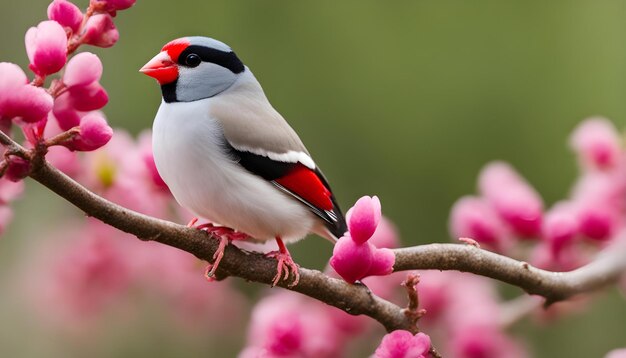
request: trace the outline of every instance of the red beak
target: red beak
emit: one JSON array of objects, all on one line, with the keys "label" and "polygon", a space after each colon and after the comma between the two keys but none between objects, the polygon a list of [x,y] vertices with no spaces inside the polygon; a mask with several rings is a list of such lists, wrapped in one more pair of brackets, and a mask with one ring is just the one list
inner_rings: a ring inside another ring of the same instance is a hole
[{"label": "red beak", "polygon": [[154,78],[162,85],[168,84],[173,82],[177,79],[179,74],[177,65],[171,59],[169,55],[165,50],[157,55],[142,67],[139,71],[149,76]]}]

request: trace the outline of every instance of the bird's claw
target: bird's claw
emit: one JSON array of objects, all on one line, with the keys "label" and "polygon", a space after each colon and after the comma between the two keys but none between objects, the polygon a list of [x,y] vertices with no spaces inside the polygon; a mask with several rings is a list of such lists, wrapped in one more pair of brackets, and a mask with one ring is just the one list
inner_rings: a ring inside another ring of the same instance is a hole
[{"label": "bird's claw", "polygon": [[297,285],[300,277],[299,272],[299,266],[293,260],[289,252],[273,251],[266,255],[267,257],[276,259],[278,261],[277,266],[277,272],[272,282],[272,287],[276,286],[281,280],[285,281],[289,279],[291,272],[294,276],[294,280],[287,286],[292,287]]},{"label": "bird's claw", "polygon": [[219,266],[219,264],[223,258],[225,249],[229,242],[233,240],[244,240],[250,237],[247,234],[239,232],[227,227],[217,226],[211,223],[207,223],[195,226],[198,219],[194,218],[186,225],[189,227],[195,228],[199,230],[205,231],[210,234],[210,235],[219,239],[218,247],[213,256],[213,263],[209,264],[205,272],[205,277],[210,281],[214,280],[215,273]]}]

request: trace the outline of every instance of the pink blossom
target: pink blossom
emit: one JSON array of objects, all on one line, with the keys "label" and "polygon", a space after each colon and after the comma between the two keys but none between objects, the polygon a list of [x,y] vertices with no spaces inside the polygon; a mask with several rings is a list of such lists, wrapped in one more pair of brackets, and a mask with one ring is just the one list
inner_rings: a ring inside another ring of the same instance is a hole
[{"label": "pink blossom", "polygon": [[506,250],[510,243],[508,231],[504,223],[487,201],[481,198],[470,196],[466,196],[457,200],[454,204],[451,211],[449,224],[451,235],[455,238],[460,238],[464,237],[471,238],[497,251],[501,252]]},{"label": "pink blossom", "polygon": [[377,247],[382,248],[395,248],[399,247],[400,243],[396,226],[386,217],[382,217],[374,233],[368,241]]},{"label": "pink blossom", "polygon": [[613,350],[606,354],[604,358],[626,358],[626,348],[620,348],[622,349],[617,349]]},{"label": "pink blossom", "polygon": [[[129,134],[122,130],[116,130],[114,135],[109,144],[99,150],[85,153],[82,158],[84,167],[78,179],[84,185],[108,199],[133,210],[149,215],[161,218],[166,218],[168,206],[171,202],[172,198],[170,193],[155,185],[153,178],[147,167],[142,165],[142,150]],[[149,131],[141,135],[141,138],[150,136]]]},{"label": "pink blossom", "polygon": [[64,130],[68,130],[79,125],[83,116],[85,116],[85,112],[97,110],[105,106],[108,101],[108,96],[106,92],[98,82],[102,74],[102,63],[96,55],[89,53],[81,53],[73,57],[68,63],[63,78],[63,82],[67,87],[67,91],[60,95],[54,102],[53,114],[60,128]]},{"label": "pink blossom", "polygon": [[374,233],[380,221],[381,215],[381,206],[380,201],[377,196],[372,197],[364,196],[358,200],[355,204],[347,213],[346,217],[350,234],[353,240],[359,244],[366,242]]},{"label": "pink blossom", "polygon": [[30,163],[28,160],[15,156],[11,156],[8,161],[8,167],[5,173],[5,177],[10,181],[17,182],[25,178],[29,173],[31,168]]},{"label": "pink blossom", "polygon": [[384,248],[377,248],[370,243],[358,244],[348,235],[344,235],[335,245],[331,259],[330,264],[337,273],[347,282],[352,283],[365,277],[377,275],[387,275],[393,272],[393,265],[395,262],[395,255],[392,250]]},{"label": "pink blossom", "polygon": [[377,348],[373,357],[378,358],[424,358],[428,356],[428,352],[430,348],[430,337],[423,333],[418,333],[415,335],[408,331],[400,330],[396,330],[384,336],[380,346]]},{"label": "pink blossom", "polygon": [[[380,202],[377,197],[362,197],[348,212],[347,218],[349,231],[335,244],[330,262],[333,269],[346,281],[352,283],[365,277],[376,275],[387,275],[393,272],[393,265],[395,261],[395,255],[392,250],[384,248],[378,248],[368,241],[376,231],[381,218],[380,207]],[[352,237],[353,232],[357,235],[358,239]]]},{"label": "pink blossom", "polygon": [[92,53],[86,52],[78,54],[68,61],[63,77],[63,81],[65,85],[69,87],[82,86],[87,86],[100,80],[103,71],[103,67],[99,57]]},{"label": "pink blossom", "polygon": [[[55,249],[46,249],[45,258],[40,262],[44,267],[40,268],[41,272],[46,272],[45,280],[37,285],[37,299],[42,301],[36,302],[48,318],[71,325],[88,322],[97,317],[115,302],[126,295],[131,281],[131,257],[126,255],[118,239],[97,231],[97,227],[85,227],[73,232],[65,230],[66,245],[59,245],[59,240],[55,241]],[[49,310],[52,305],[55,310]]]},{"label": "pink blossom", "polygon": [[626,209],[626,202],[624,198],[626,195],[626,165],[621,170],[613,171],[607,171],[585,172],[577,181],[572,191],[572,200],[578,205],[583,207],[602,206],[617,212]]},{"label": "pink blossom", "polygon": [[91,45],[105,48],[113,46],[119,38],[119,33],[110,14],[98,14],[89,18],[89,19],[85,25],[85,30],[81,37],[82,42]]},{"label": "pink blossom", "polygon": [[468,327],[452,337],[451,346],[452,356],[459,358],[474,358],[497,357],[520,358],[527,356],[522,347],[515,341],[503,334],[501,330],[490,327],[485,327],[478,326],[474,327]]},{"label": "pink blossom", "polygon": [[72,32],[76,33],[80,28],[83,18],[83,14],[77,6],[70,2],[66,0],[54,0],[49,6],[47,10],[48,18],[57,22],[62,26],[69,28]]},{"label": "pink blossom", "polygon": [[589,259],[581,248],[576,245],[565,245],[556,252],[549,242],[541,242],[533,248],[528,261],[534,266],[545,270],[556,271],[570,271],[580,267],[589,262]]},{"label": "pink blossom", "polygon": [[113,134],[113,130],[108,125],[104,117],[101,113],[93,112],[83,118],[80,125],[78,134],[74,138],[62,144],[70,150],[87,151],[91,151],[99,148],[109,142]]},{"label": "pink blossom", "polygon": [[366,244],[357,244],[349,235],[345,235],[334,244],[333,255],[329,263],[337,273],[347,282],[352,283],[367,276],[373,260],[373,251],[370,245]]},{"label": "pink blossom", "polygon": [[65,64],[67,59],[67,44],[68,46],[67,36],[62,26],[57,21],[43,21],[36,27],[31,27],[27,32],[25,37],[26,49],[30,63],[30,69],[37,74],[41,76],[46,76],[57,72],[61,70]]},{"label": "pink blossom", "polygon": [[46,117],[52,108],[53,103],[53,99],[44,89],[32,86],[27,84],[28,80],[26,76],[19,66],[11,63],[0,63],[0,118],[10,119],[19,117],[26,122],[36,122]]},{"label": "pink blossom", "polygon": [[72,102],[69,92],[65,92],[65,93],[56,98],[52,112],[56,121],[60,128],[64,130],[68,130],[79,125],[81,118],[81,113],[74,108]]},{"label": "pink blossom", "polygon": [[500,216],[512,229],[515,233],[524,237],[532,237],[540,234],[542,218],[543,203],[541,198],[537,192],[508,164],[503,162],[492,162],[483,168],[479,176],[478,182],[479,190],[485,197],[489,203],[493,206]]},{"label": "pink blossom", "polygon": [[617,229],[619,224],[619,217],[617,213],[604,207],[594,206],[588,206],[580,209],[578,216],[580,233],[593,240],[603,241],[610,239]]},{"label": "pink blossom", "polygon": [[248,348],[243,351],[240,357],[261,357],[313,357],[328,358],[341,356],[345,345],[345,338],[335,325],[331,317],[334,312],[318,302],[286,291],[278,293],[265,298],[257,304],[252,312],[248,338]]},{"label": "pink blossom", "polygon": [[11,118],[18,117],[25,122],[32,123],[40,121],[45,118],[52,108],[53,100],[51,96],[42,88],[36,87],[29,85],[25,85],[16,90],[7,100],[3,115],[7,118]]},{"label": "pink blossom", "polygon": [[565,202],[561,202],[554,205],[546,214],[542,229],[542,236],[545,241],[547,241],[552,251],[553,255],[557,255],[564,247],[572,242],[579,231],[579,225],[576,208],[573,203]]},{"label": "pink blossom", "polygon": [[570,138],[570,145],[576,151],[580,158],[582,165],[586,168],[592,168],[605,169],[613,167],[623,158],[620,135],[611,121],[601,117],[593,117],[585,120],[576,127]]},{"label": "pink blossom", "polygon": [[70,87],[68,92],[69,92],[71,103],[74,108],[79,111],[91,111],[100,109],[106,105],[108,101],[108,94],[98,82],[94,82],[85,86],[78,86]]}]

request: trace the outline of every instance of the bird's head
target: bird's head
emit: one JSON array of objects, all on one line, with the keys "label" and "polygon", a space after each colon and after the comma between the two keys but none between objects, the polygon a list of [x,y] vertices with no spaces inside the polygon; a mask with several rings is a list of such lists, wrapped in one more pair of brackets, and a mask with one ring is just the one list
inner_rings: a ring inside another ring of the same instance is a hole
[{"label": "bird's head", "polygon": [[141,72],[156,79],[161,86],[164,100],[168,102],[189,102],[204,99],[217,95],[230,87],[246,69],[242,62],[235,54],[228,45],[214,39],[206,37],[184,37],[172,41],[166,44],[159,53],[141,68]]}]

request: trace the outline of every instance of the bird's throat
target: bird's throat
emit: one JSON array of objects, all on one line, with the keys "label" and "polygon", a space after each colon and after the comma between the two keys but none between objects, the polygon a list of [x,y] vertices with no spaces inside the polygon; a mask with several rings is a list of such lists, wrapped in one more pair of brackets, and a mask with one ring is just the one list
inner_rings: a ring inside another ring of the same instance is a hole
[{"label": "bird's throat", "polygon": [[169,103],[178,102],[177,98],[176,91],[178,80],[178,79],[174,81],[173,82],[161,85],[161,87],[163,99],[166,103]]}]

